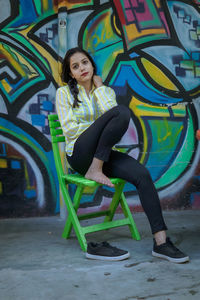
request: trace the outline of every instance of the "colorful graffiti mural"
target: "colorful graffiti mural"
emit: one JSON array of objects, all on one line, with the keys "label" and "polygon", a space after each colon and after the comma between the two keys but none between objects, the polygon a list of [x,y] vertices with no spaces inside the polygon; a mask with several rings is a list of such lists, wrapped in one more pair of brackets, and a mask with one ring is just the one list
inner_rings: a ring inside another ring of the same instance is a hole
[{"label": "colorful graffiti mural", "polygon": [[[199,145],[195,137],[195,130],[199,128],[200,98],[200,40],[199,1],[149,0],[40,0],[9,0],[5,6],[1,17],[0,35],[0,217],[54,214],[60,211],[59,189],[53,159],[48,126],[47,115],[55,111],[55,90],[61,84],[59,74],[61,61],[67,49],[78,45],[89,51],[94,58],[99,72],[106,84],[112,86],[116,91],[118,102],[129,106],[132,112],[132,119],[127,133],[117,147],[135,157],[150,170],[164,208],[200,208]],[[110,189],[100,188],[96,191],[87,191],[82,206],[82,210],[91,210],[106,206],[112,193]],[[125,191],[131,207],[141,209],[135,188],[127,183]]]},{"label": "colorful graffiti mural", "polygon": [[1,184],[0,197],[0,216],[24,216],[52,214],[59,210],[57,197],[58,187],[54,164],[52,164],[53,158],[49,136],[49,129],[47,121],[48,114],[54,111],[54,97],[57,86],[57,80],[58,76],[57,67],[57,46],[58,30],[56,8],[53,2],[47,1],[10,1],[7,7],[8,16],[1,22],[0,45],[0,89],[1,93],[0,100],[1,104],[0,119],[0,129],[1,133],[0,138],[1,147],[0,158],[0,180]]},{"label": "colorful graffiti mural", "polygon": [[[164,208],[199,207],[198,195],[199,191],[198,165],[199,159],[199,146],[194,137],[198,123],[200,82],[199,71],[200,56],[198,35],[199,21],[199,10],[198,3],[189,1],[113,0],[96,4],[95,9],[81,20],[77,43],[91,53],[97,64],[99,73],[103,75],[104,81],[115,89],[118,101],[130,107],[132,111],[132,119],[127,136],[119,146],[136,158],[149,169],[159,193]],[[126,189],[126,194],[130,199],[130,205],[140,205],[134,187],[127,184]],[[105,206],[108,191],[101,192],[105,199],[100,203]],[[69,23],[73,21],[72,14],[78,16],[78,12],[70,11]],[[68,48],[73,47],[73,42],[69,42]]]}]

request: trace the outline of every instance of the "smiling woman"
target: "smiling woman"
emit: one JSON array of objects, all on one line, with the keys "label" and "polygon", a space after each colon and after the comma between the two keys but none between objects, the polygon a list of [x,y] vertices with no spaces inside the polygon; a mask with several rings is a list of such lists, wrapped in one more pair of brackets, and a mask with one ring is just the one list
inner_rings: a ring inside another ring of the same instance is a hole
[{"label": "smiling woman", "polygon": [[[113,187],[109,177],[114,177],[123,179],[136,186],[140,197],[141,203],[150,223],[151,229],[155,239],[152,255],[164,258],[177,263],[188,261],[189,257],[176,248],[166,236],[166,226],[163,217],[159,200],[158,195],[149,172],[146,168],[135,159],[124,153],[119,152],[112,149],[115,145],[123,136],[127,130],[130,119],[130,110],[125,106],[117,104],[114,90],[104,85],[101,78],[96,75],[96,66],[89,54],[80,48],[73,48],[67,52],[63,61],[62,78],[67,84],[57,90],[56,99],[56,105],[59,118],[66,140],[66,149],[67,159],[72,168],[87,178],[108,186]],[[105,248],[100,255],[95,256],[96,246],[88,255],[89,258],[104,257]],[[112,247],[106,246],[108,253],[112,252]]]}]

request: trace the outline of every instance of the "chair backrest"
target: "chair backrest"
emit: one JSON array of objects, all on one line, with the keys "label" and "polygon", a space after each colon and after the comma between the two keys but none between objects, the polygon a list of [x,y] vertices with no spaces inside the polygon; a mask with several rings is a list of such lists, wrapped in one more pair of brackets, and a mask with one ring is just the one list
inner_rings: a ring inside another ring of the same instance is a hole
[{"label": "chair backrest", "polygon": [[62,163],[61,158],[59,147],[59,143],[64,143],[65,141],[65,137],[62,130],[61,125],[59,121],[58,116],[57,114],[50,114],[52,115],[48,115],[49,124],[51,137],[52,145],[52,146],[54,157],[56,168],[58,175],[60,178],[64,175],[64,171]]}]

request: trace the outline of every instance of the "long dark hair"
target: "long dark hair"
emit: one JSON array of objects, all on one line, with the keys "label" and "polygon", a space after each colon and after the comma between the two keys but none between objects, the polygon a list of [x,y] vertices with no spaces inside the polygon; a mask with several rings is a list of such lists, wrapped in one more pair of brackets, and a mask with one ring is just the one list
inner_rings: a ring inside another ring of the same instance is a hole
[{"label": "long dark hair", "polygon": [[96,66],[92,58],[84,49],[77,47],[76,47],[68,50],[66,53],[62,63],[62,68],[61,77],[62,81],[68,84],[69,86],[69,88],[74,98],[73,108],[78,107],[80,102],[81,102],[78,98],[78,94],[79,92],[76,79],[72,78],[70,75],[71,72],[70,67],[70,59],[73,54],[78,53],[83,53],[90,61],[94,69],[94,74],[96,74]]}]

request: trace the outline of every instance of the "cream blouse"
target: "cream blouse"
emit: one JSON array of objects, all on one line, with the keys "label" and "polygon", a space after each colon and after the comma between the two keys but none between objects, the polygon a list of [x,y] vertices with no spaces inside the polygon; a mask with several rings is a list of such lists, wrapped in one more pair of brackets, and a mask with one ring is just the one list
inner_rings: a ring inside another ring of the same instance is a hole
[{"label": "cream blouse", "polygon": [[71,93],[68,85],[66,85],[57,89],[56,96],[56,108],[61,125],[66,141],[66,152],[68,156],[72,156],[74,145],[79,136],[99,117],[114,106],[117,106],[116,97],[115,93],[113,89],[104,85],[98,88],[93,87],[88,96],[83,86],[77,85],[79,90],[78,99],[82,102],[79,103],[79,107],[73,108],[74,99]]}]

